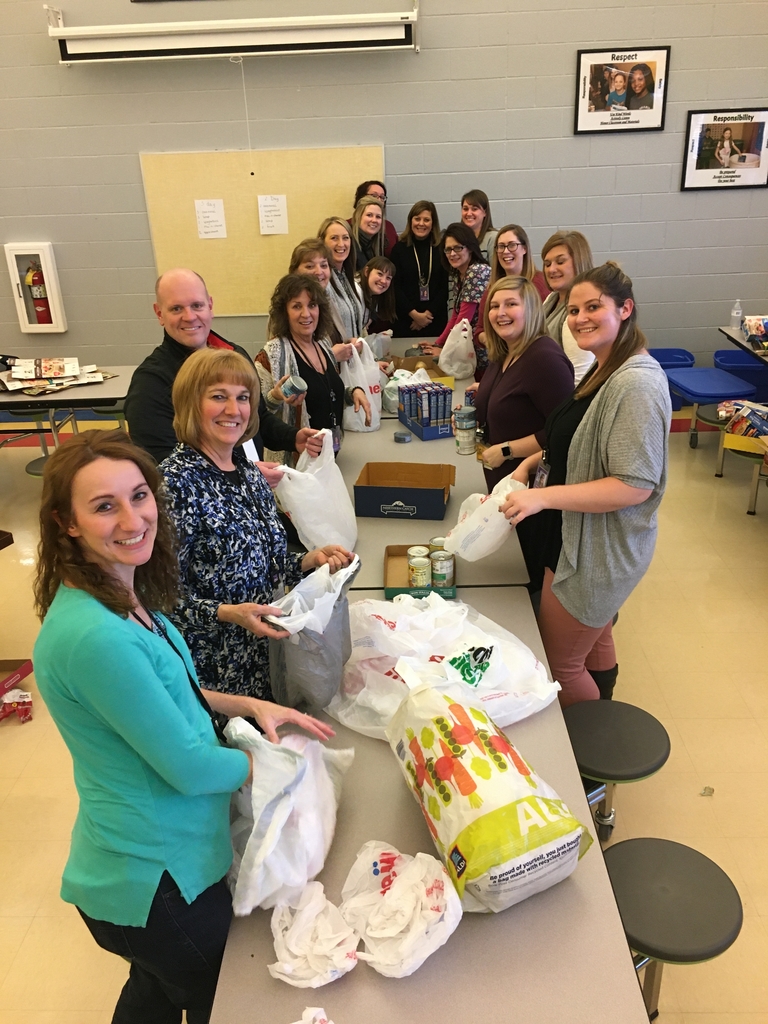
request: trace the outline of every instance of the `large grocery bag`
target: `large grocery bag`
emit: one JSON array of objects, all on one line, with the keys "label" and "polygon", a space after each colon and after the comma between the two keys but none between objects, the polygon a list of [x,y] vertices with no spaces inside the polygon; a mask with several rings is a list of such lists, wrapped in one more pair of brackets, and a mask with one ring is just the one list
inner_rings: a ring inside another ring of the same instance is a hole
[{"label": "large grocery bag", "polygon": [[410,691],[387,728],[387,736],[408,784],[421,808],[432,837],[461,898],[465,911],[499,912],[569,877],[592,840],[586,828],[577,821],[555,791],[532,770],[507,738],[480,707],[455,702],[451,697],[426,686]]}]

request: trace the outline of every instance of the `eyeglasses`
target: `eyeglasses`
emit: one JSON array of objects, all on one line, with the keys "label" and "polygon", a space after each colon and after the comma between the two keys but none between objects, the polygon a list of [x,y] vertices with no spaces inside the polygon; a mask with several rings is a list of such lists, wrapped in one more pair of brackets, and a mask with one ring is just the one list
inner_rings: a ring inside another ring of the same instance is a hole
[{"label": "eyeglasses", "polygon": [[365,195],[368,197],[376,198],[377,199],[384,204],[385,204],[387,200],[385,195],[381,195],[377,193],[370,193],[370,192]]},{"label": "eyeglasses", "polygon": [[496,244],[496,251],[500,253],[508,250],[510,253],[514,253],[518,247],[521,243],[517,242],[505,243],[501,242]]},{"label": "eyeglasses", "polygon": [[467,246],[461,245],[455,246],[448,246],[444,248],[444,252],[447,257],[453,254],[458,254],[465,250]]}]

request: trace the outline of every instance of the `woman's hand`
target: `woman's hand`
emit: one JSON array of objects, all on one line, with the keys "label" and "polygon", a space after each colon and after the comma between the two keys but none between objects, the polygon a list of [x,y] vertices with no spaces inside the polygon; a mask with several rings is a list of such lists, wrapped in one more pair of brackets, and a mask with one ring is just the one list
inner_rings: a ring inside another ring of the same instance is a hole
[{"label": "woman's hand", "polygon": [[499,467],[506,461],[502,453],[500,444],[495,444],[484,449],[481,456],[484,467],[490,469],[495,469]]},{"label": "woman's hand", "polygon": [[475,382],[465,387],[465,393],[476,393],[479,388],[479,382]]},{"label": "woman's hand", "polygon": [[276,405],[284,403],[294,407],[300,406],[303,402],[305,397],[305,393],[287,398],[284,395],[281,390],[282,384],[288,379],[290,375],[283,375],[275,384],[266,396],[272,405]]},{"label": "woman's hand", "polygon": [[358,412],[362,408],[365,414],[365,427],[371,426],[372,416],[370,403],[366,394],[361,388],[357,387],[353,391],[351,396],[353,401],[354,412]]},{"label": "woman's hand", "polygon": [[250,697],[246,697],[242,714],[254,718],[272,743],[279,743],[277,728],[285,724],[293,724],[300,727],[320,740],[325,741],[335,735],[333,728],[320,720],[291,708]]},{"label": "woman's hand", "polygon": [[409,314],[411,318],[411,329],[416,330],[421,330],[427,327],[434,319],[433,314],[429,311],[423,311],[411,310]]},{"label": "woman's hand", "polygon": [[423,342],[418,344],[421,349],[422,354],[432,356],[438,358],[442,351],[442,347]]},{"label": "woman's hand", "polygon": [[521,521],[536,514],[548,506],[543,499],[547,488],[516,490],[511,492],[504,503],[500,506],[500,510],[513,526],[517,526]]},{"label": "woman's hand", "polygon": [[295,442],[295,450],[299,453],[303,453],[305,448],[312,459],[316,457],[322,452],[323,435],[318,431],[310,427],[307,427],[298,429]]},{"label": "woman's hand", "polygon": [[220,622],[228,622],[236,624],[256,635],[277,639],[281,639],[289,636],[288,632],[275,629],[273,626],[263,620],[264,615],[282,616],[283,612],[280,608],[252,603],[242,603],[244,604],[229,605],[223,604],[218,607],[217,617]]},{"label": "woman's hand", "polygon": [[345,549],[341,545],[330,544],[307,553],[303,558],[301,567],[304,572],[326,565],[327,563],[332,574],[340,569],[349,565],[355,554]]},{"label": "woman's hand", "polygon": [[273,462],[266,462],[260,461],[255,464],[273,491],[278,486],[283,476],[281,464]]},{"label": "woman's hand", "polygon": [[343,343],[338,343],[332,346],[332,351],[335,359],[339,363],[348,361],[352,357],[352,353],[355,346],[351,340]]}]

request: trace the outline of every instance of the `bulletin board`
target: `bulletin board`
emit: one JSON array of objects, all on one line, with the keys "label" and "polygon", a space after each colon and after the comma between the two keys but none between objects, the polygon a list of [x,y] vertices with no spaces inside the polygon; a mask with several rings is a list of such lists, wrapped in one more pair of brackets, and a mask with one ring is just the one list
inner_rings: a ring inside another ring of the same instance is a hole
[{"label": "bulletin board", "polygon": [[[195,269],[206,280],[217,317],[267,314],[270,298],[278,279],[287,272],[291,253],[300,240],[315,235],[321,222],[328,216],[351,216],[355,189],[363,180],[384,178],[383,150],[381,146],[298,150],[168,153],[141,153],[141,166],[155,260],[158,274],[179,266]],[[258,202],[258,195],[286,195],[288,234],[261,235]],[[227,237],[199,237],[195,200],[222,200]]]}]

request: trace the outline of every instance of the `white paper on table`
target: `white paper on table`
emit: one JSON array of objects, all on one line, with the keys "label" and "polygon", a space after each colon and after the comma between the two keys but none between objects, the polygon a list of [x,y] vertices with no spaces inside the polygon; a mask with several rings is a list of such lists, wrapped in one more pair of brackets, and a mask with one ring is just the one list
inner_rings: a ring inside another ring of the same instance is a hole
[{"label": "white paper on table", "polygon": [[258,195],[260,230],[261,235],[270,234],[288,234],[288,224],[286,195]]},{"label": "white paper on table", "polygon": [[227,238],[223,199],[194,199],[199,239],[218,238]]}]

